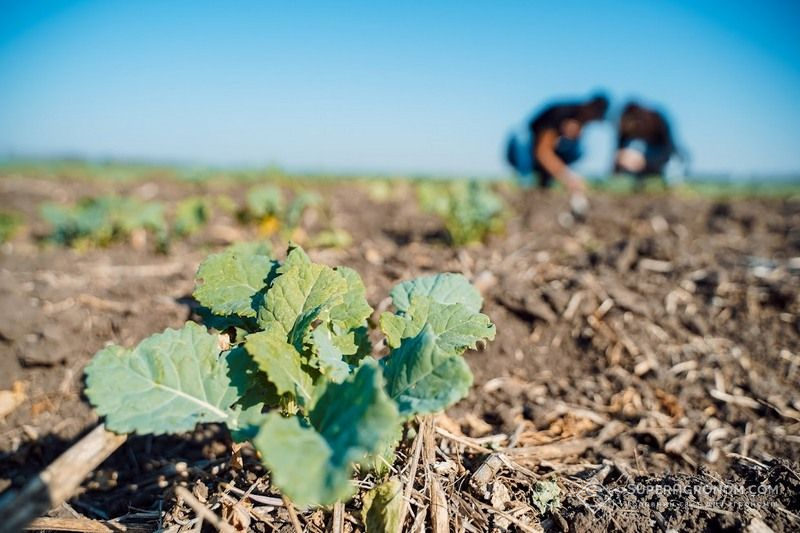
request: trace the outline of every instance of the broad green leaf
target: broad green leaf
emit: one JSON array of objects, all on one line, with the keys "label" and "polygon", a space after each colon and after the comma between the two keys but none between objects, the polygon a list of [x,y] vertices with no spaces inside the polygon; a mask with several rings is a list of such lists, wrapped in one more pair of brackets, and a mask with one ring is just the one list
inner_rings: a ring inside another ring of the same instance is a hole
[{"label": "broad green leaf", "polygon": [[303,352],[305,348],[305,344],[310,342],[310,332],[312,324],[318,319],[322,311],[322,307],[315,307],[302,313],[296,320],[288,335],[288,342],[294,346],[298,352]]},{"label": "broad green leaf", "polygon": [[222,355],[227,359],[228,369],[228,375],[231,385],[236,388],[239,399],[236,404],[245,409],[258,405],[262,406],[273,407],[279,403],[279,395],[274,384],[270,382],[265,374],[244,347],[240,345]]},{"label": "broad green leaf", "polygon": [[390,438],[400,421],[395,404],[385,395],[380,369],[373,362],[362,365],[356,373],[342,384],[330,384],[310,414],[311,428],[302,426],[298,417],[286,419],[272,413],[253,442],[270,470],[277,487],[300,506],[316,504],[328,505],[352,495],[356,488],[351,482],[354,462],[358,462],[377,450],[383,440]]},{"label": "broad green leaf", "polygon": [[264,328],[273,325],[287,336],[301,315],[315,308],[320,308],[320,319],[326,320],[323,314],[341,302],[347,287],[345,279],[330,267],[311,263],[296,264],[276,278],[266,296],[263,307],[258,311],[258,322]]},{"label": "broad green leaf", "polygon": [[312,264],[311,260],[303,249],[295,243],[290,243],[289,246],[286,259],[281,266],[280,272],[284,273],[296,266],[307,264]]},{"label": "broad green leaf", "polygon": [[269,257],[259,254],[242,253],[235,250],[210,255],[199,267],[197,277],[203,282],[195,288],[193,295],[201,305],[209,308],[215,315],[239,315],[245,317],[255,317],[258,304],[263,296],[270,273],[277,266]]},{"label": "broad green leaf", "polygon": [[245,409],[240,406],[236,406],[232,420],[228,425],[231,436],[235,442],[240,443],[251,440],[257,435],[266,419],[268,414],[263,412],[263,404],[258,404]]},{"label": "broad green leaf", "polygon": [[344,361],[342,352],[333,342],[330,330],[323,325],[316,328],[312,334],[312,338],[317,358],[316,362],[320,372],[333,382],[340,383],[350,374],[350,366]]},{"label": "broad green leaf", "polygon": [[412,297],[410,307],[404,315],[391,315],[385,312],[381,317],[381,327],[386,334],[388,343],[392,348],[399,346],[402,339],[417,336],[426,324],[431,326],[431,330],[437,337],[437,344],[446,353],[460,354],[467,348],[475,348],[478,340],[485,339],[492,340],[495,335],[495,328],[487,315],[471,311],[461,304],[444,305],[433,300],[429,297],[416,295]]},{"label": "broad green leaf", "polygon": [[304,405],[312,398],[313,390],[313,378],[302,368],[301,356],[294,347],[285,340],[285,335],[273,327],[264,331],[248,335],[245,342],[245,348],[261,370],[265,372],[269,381],[274,384],[279,394],[291,393],[298,402]]},{"label": "broad green leaf", "polygon": [[300,419],[295,416],[285,418],[273,411],[266,416],[266,420],[253,440],[253,444],[262,457],[262,462],[270,470],[273,483],[296,504],[303,507],[318,504],[328,504],[347,497],[352,493],[350,481],[351,470],[331,468],[332,450],[323,437],[312,428],[301,425]]},{"label": "broad green leaf", "polygon": [[369,342],[369,338],[363,339],[357,335],[361,328],[357,328],[356,330],[350,331],[336,335],[332,333],[332,342],[337,349],[344,355],[354,355],[363,347],[359,344],[363,341]]},{"label": "broad green leaf", "polygon": [[420,277],[398,284],[390,293],[395,307],[401,312],[405,312],[410,308],[412,296],[417,295],[430,296],[434,301],[444,304],[461,303],[470,311],[479,312],[483,302],[481,295],[462,274],[443,273]]},{"label": "broad green leaf", "polygon": [[424,323],[417,328],[411,317],[396,314],[388,312],[383,312],[380,317],[380,328],[386,336],[387,343],[390,347],[395,348],[399,346],[402,339],[408,336],[416,336],[408,334],[415,329],[419,330]]},{"label": "broad green leaf", "polygon": [[347,362],[351,365],[357,365],[362,359],[371,354],[372,350],[372,345],[369,336],[369,327],[365,322],[364,324],[348,332],[337,334],[333,333],[333,343],[343,354]]},{"label": "broad green leaf", "polygon": [[120,433],[158,434],[191,431],[199,422],[228,422],[231,418],[231,406],[237,399],[237,389],[229,383],[227,359],[220,356],[217,336],[209,334],[202,326],[189,322],[180,330],[168,329],[144,340],[132,350],[113,345],[97,353],[86,369],[87,396],[100,415],[105,416],[107,428]]},{"label": "broad green leaf", "polygon": [[437,344],[437,337],[427,325],[422,332],[415,337],[404,339],[399,347],[382,360],[386,382],[387,392],[397,403],[401,415],[408,417],[417,414],[432,413],[445,409],[468,394],[473,378],[468,366],[461,356],[445,352]]},{"label": "broad green leaf", "polygon": [[400,421],[395,403],[384,392],[384,380],[379,366],[373,361],[366,361],[360,366],[354,375],[341,384],[330,384],[310,414],[310,420],[313,427],[323,435],[334,451],[332,458],[333,463],[342,465],[361,460],[369,453],[373,453],[379,448],[382,441],[391,437]]},{"label": "broad green leaf", "polygon": [[403,484],[398,478],[393,477],[382,484],[367,492],[363,497],[362,512],[362,520],[365,524],[367,533],[393,533],[401,531],[403,524],[400,522],[404,505],[403,492]]},{"label": "broad green leaf", "polygon": [[352,330],[354,341],[358,348],[355,353],[352,353],[348,350],[343,349],[343,353],[344,353],[348,362],[352,365],[359,363],[365,358],[371,355],[372,351],[372,344],[369,335],[369,327],[366,321],[363,325]]},{"label": "broad green leaf", "polygon": [[343,277],[347,284],[347,290],[343,297],[343,301],[332,309],[330,313],[330,319],[341,328],[346,331],[356,328],[362,325],[371,314],[373,310],[368,303],[366,299],[366,290],[360,277],[355,270],[345,267],[337,267],[336,271]]},{"label": "broad green leaf", "polygon": [[257,433],[266,416],[263,412],[265,407],[272,408],[278,405],[280,400],[275,385],[270,382],[243,346],[237,346],[223,355],[228,361],[228,375],[231,385],[236,387],[239,399],[234,406],[235,412],[232,420],[227,423],[231,435],[236,442],[241,442],[252,439]]}]

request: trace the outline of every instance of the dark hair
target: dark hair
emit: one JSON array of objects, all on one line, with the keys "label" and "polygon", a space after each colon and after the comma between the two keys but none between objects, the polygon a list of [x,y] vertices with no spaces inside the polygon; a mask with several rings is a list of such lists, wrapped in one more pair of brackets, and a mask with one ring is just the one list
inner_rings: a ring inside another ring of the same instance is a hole
[{"label": "dark hair", "polygon": [[582,105],[581,119],[586,122],[594,120],[603,120],[609,108],[609,99],[604,93],[597,93],[590,98],[587,102]]}]

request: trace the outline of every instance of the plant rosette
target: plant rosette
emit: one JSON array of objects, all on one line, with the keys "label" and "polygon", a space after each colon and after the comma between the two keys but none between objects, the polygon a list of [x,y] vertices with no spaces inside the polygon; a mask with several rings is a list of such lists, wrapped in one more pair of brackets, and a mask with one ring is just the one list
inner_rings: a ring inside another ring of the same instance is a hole
[{"label": "plant rosette", "polygon": [[378,361],[372,355],[367,318],[372,314],[361,279],[353,269],[314,264],[300,247],[291,247],[284,262],[275,261],[264,246],[241,244],[207,258],[198,268],[198,283],[194,293],[204,325],[188,322],[181,330],[169,329],[145,339],[131,350],[114,345],[101,349],[86,368],[86,395],[111,431],[122,433],[157,434],[189,432],[199,423],[225,423],[236,441],[250,440],[272,474],[272,483],[299,506],[328,505],[351,497],[356,487],[352,481],[355,464],[378,464],[377,457],[392,459],[405,423],[415,416],[442,411],[467,395],[474,379],[462,353],[495,336],[495,327],[481,311],[482,297],[466,278],[457,274],[434,274],[399,283],[390,293],[396,311],[382,313],[379,324],[391,351]]}]

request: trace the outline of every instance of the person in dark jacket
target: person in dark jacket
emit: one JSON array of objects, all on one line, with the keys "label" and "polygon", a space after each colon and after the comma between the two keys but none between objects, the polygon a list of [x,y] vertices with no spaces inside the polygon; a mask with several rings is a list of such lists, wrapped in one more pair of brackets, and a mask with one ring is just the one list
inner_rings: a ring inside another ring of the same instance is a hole
[{"label": "person in dark jacket", "polygon": [[582,156],[580,140],[583,129],[587,123],[604,119],[608,108],[608,98],[598,94],[585,101],[579,102],[567,102],[550,105],[534,116],[528,125],[530,141],[526,143],[521,141],[514,135],[509,142],[506,155],[509,162],[522,176],[532,170],[537,175],[539,187],[549,187],[555,179],[560,182],[572,193],[582,193],[585,189],[585,179],[568,167]]},{"label": "person in dark jacket", "polygon": [[661,176],[663,180],[665,167],[672,157],[680,154],[675,144],[669,123],[663,114],[657,110],[651,109],[634,102],[629,102],[623,109],[618,125],[617,148],[615,157],[614,172],[619,173],[630,174],[636,178],[638,187],[642,185],[643,178],[649,176]]}]

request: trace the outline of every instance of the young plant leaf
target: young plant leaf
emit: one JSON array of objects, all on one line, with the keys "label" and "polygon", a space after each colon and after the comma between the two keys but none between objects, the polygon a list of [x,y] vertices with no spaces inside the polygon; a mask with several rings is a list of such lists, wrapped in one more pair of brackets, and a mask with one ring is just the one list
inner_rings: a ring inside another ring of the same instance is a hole
[{"label": "young plant leaf", "polygon": [[427,296],[442,304],[450,304],[459,303],[464,305],[467,309],[476,313],[480,311],[483,301],[480,294],[462,274],[442,273],[417,278],[403,282],[394,287],[390,294],[397,310],[402,313],[407,312],[411,304],[412,296],[417,295]]},{"label": "young plant leaf", "polygon": [[[425,323],[417,323],[413,320],[412,315],[401,315],[388,312],[385,312],[380,315],[380,328],[386,336],[386,341],[390,348],[397,348],[404,337],[415,336],[420,332]],[[415,334],[410,333],[416,330]]]},{"label": "young plant leaf", "polygon": [[220,357],[217,336],[208,333],[202,326],[189,322],[180,330],[168,329],[144,340],[132,350],[113,345],[98,352],[86,369],[86,395],[99,413],[106,417],[106,425],[110,430],[121,433],[159,434],[191,431],[199,422],[229,422],[232,417],[231,405],[238,399],[237,390],[229,382],[227,359]]},{"label": "young plant leaf", "polygon": [[477,341],[484,339],[492,340],[495,335],[495,327],[486,315],[471,311],[461,304],[444,305],[426,296],[414,295],[409,308],[404,315],[392,315],[385,312],[381,317],[381,327],[386,335],[389,346],[395,348],[399,346],[402,339],[417,336],[426,324],[430,325],[433,333],[437,336],[437,344],[446,353],[460,354],[468,348],[475,349]]},{"label": "young plant leaf", "polygon": [[379,365],[372,361],[365,361],[349,379],[340,384],[330,384],[310,414],[310,420],[313,427],[323,435],[334,451],[332,458],[334,462],[342,465],[361,460],[367,455],[376,451],[382,441],[391,438],[400,422],[396,405],[386,394],[384,388],[384,381]]},{"label": "young plant leaf", "polygon": [[322,307],[315,307],[302,313],[296,320],[288,335],[288,342],[293,345],[298,352],[303,353],[305,349],[306,344],[310,342],[311,326],[317,320],[322,312]]},{"label": "young plant leaf", "polygon": [[350,367],[343,359],[343,353],[338,347],[334,345],[330,330],[324,326],[319,326],[313,331],[312,336],[314,346],[317,357],[317,365],[321,373],[330,380],[336,383],[340,383],[346,379],[350,372]]},{"label": "young plant leaf", "polygon": [[291,393],[300,405],[305,405],[311,400],[313,393],[313,378],[302,368],[301,357],[294,346],[286,341],[286,335],[275,327],[271,327],[264,331],[248,335],[245,342],[245,348],[261,370],[265,372],[269,381],[275,385],[278,394]]},{"label": "young plant leaf", "polygon": [[367,533],[397,532],[402,530],[401,517],[404,504],[403,495],[403,484],[397,477],[393,477],[382,484],[367,492],[363,497],[362,512],[362,520],[365,524]]},{"label": "young plant leaf", "polygon": [[227,359],[228,369],[228,375],[231,385],[237,389],[238,398],[237,405],[245,409],[255,406],[261,406],[274,407],[278,405],[280,397],[274,384],[270,382],[265,374],[243,346],[239,345],[222,355]]},{"label": "young plant leaf", "polygon": [[343,302],[331,309],[330,316],[331,321],[343,330],[348,331],[361,326],[366,321],[373,311],[366,299],[366,290],[360,277],[357,272],[352,269],[345,267],[337,267],[335,271],[343,277],[347,284],[347,290],[343,296]]},{"label": "young plant leaf", "polygon": [[204,282],[195,288],[193,295],[201,305],[210,309],[215,315],[238,315],[244,317],[255,317],[257,308],[272,272],[278,265],[267,256],[257,253],[248,253],[237,250],[229,250],[210,256],[200,264],[196,277]]},{"label": "young plant leaf", "polygon": [[247,441],[251,441],[258,433],[262,424],[264,423],[268,415],[263,409],[263,404],[258,404],[245,409],[238,405],[236,406],[232,420],[227,424],[232,438],[235,442],[240,443]]},{"label": "young plant leaf", "polygon": [[285,418],[274,411],[267,415],[257,434],[253,439],[253,444],[262,456],[263,463],[270,469],[272,480],[277,487],[296,504],[300,506],[308,506],[316,504],[332,503],[351,494],[349,479],[350,472],[343,472],[339,469],[331,469],[332,449],[321,435],[314,429],[301,424],[301,419],[296,416]]},{"label": "young plant leaf", "polygon": [[320,315],[342,302],[343,296],[347,291],[347,284],[344,278],[331,268],[323,265],[307,263],[293,265],[290,269],[285,270],[286,264],[282,267],[283,273],[276,278],[266,295],[264,306],[258,311],[258,321],[262,328],[276,327],[286,335],[292,330],[301,314],[320,307]]},{"label": "young plant leaf", "polygon": [[275,387],[272,383],[267,380],[265,375],[242,346],[237,346],[223,355],[228,361],[228,375],[231,385],[236,388],[239,398],[233,407],[234,411],[232,419],[226,423],[235,442],[242,442],[252,439],[257,433],[266,416],[263,412],[266,407],[274,407],[278,405],[280,399]]},{"label": "young plant leaf", "polygon": [[369,336],[369,327],[365,322],[364,324],[350,331],[338,334],[334,333],[332,339],[333,343],[342,353],[345,357],[345,359],[351,366],[355,366],[372,352],[372,345]]},{"label": "young plant leaf", "polygon": [[309,418],[311,427],[304,426],[298,417],[283,418],[275,412],[270,414],[253,442],[271,472],[276,485],[297,504],[303,506],[314,504],[327,505],[348,497],[356,490],[351,481],[354,462],[358,462],[377,450],[381,442],[391,437],[400,421],[395,404],[386,395],[380,370],[375,363],[365,363],[352,377],[340,384],[330,384],[311,412]]},{"label": "young plant leaf", "polygon": [[289,246],[286,259],[283,263],[279,271],[281,274],[286,272],[296,266],[308,264],[312,263],[311,259],[301,247],[294,243],[290,243]]},{"label": "young plant leaf", "polygon": [[399,346],[380,362],[383,364],[387,393],[397,403],[401,416],[410,417],[416,414],[433,413],[444,409],[466,396],[473,381],[473,377],[463,357],[443,351],[437,344],[437,337],[433,332],[431,326],[426,326],[416,337],[404,339]]}]

